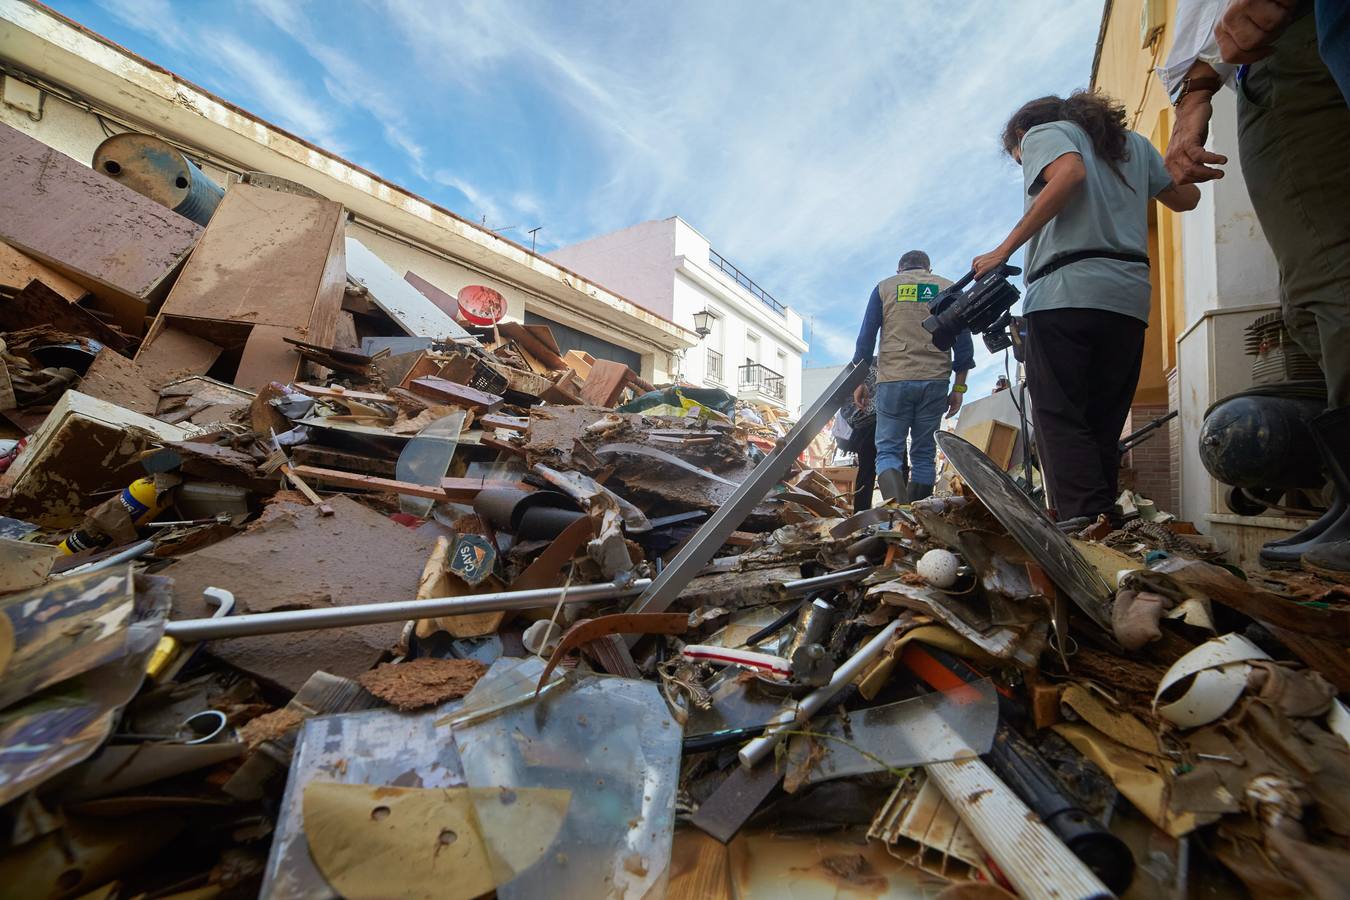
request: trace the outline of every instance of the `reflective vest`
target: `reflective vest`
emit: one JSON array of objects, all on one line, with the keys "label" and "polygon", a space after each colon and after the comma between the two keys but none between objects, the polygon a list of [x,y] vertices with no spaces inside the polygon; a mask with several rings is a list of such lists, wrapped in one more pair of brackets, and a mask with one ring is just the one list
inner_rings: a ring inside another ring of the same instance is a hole
[{"label": "reflective vest", "polygon": [[922,321],[930,315],[929,302],[954,282],[925,270],[904,270],[880,282],[877,289],[881,302],[883,318],[878,356],[878,382],[917,380],[946,380],[951,376],[952,352],[938,350],[932,344],[930,334],[922,328]]}]

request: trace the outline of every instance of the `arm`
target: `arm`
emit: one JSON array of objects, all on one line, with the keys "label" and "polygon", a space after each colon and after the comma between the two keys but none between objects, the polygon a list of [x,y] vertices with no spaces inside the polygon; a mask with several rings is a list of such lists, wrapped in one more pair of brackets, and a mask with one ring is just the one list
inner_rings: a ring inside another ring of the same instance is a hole
[{"label": "arm", "polygon": [[1200,197],[1199,188],[1193,184],[1186,184],[1178,185],[1174,183],[1156,194],[1155,198],[1167,208],[1177,212],[1186,212],[1194,209],[1198,204]]},{"label": "arm", "polygon": [[[870,295],[857,341],[853,362],[872,363],[877,337],[882,325],[882,313],[881,300],[877,288],[874,287]],[[855,404],[860,407],[864,405],[867,394],[865,381],[856,388],[853,395]]]},{"label": "arm", "polygon": [[949,393],[948,402],[947,418],[953,417],[960,410],[964,395],[964,390],[957,390],[956,387],[964,388],[967,382],[968,373],[974,366],[974,348],[970,331],[964,330],[957,335],[953,344],[953,358],[952,369],[955,375],[954,389]]},{"label": "arm", "polygon": [[1007,261],[1010,256],[1064,208],[1080,188],[1087,174],[1081,155],[1075,152],[1068,152],[1061,155],[1044,168],[1041,175],[1046,185],[1036,196],[1031,206],[1001,244],[991,252],[975,257],[972,263],[977,278]]},{"label": "arm", "polygon": [[[1223,177],[1223,171],[1210,166],[1226,164],[1229,160],[1224,156],[1207,151],[1204,146],[1212,113],[1212,97],[1215,91],[1207,88],[1196,88],[1185,94],[1176,107],[1176,120],[1168,144],[1164,163],[1175,185],[1190,185]],[[1218,78],[1217,73],[1208,63],[1196,60],[1187,72],[1188,78]]]}]

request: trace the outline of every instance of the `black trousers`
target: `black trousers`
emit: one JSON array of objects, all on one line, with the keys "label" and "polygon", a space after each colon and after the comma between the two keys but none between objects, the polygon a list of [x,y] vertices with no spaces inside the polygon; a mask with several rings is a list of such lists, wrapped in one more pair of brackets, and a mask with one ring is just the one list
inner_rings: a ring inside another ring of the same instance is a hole
[{"label": "black trousers", "polygon": [[858,460],[853,499],[853,510],[859,512],[871,508],[875,488],[877,451],[875,440],[875,417],[869,424],[854,430],[849,440],[849,446],[853,448]]},{"label": "black trousers", "polygon": [[1068,308],[1033,312],[1027,315],[1026,374],[1033,407],[1036,445],[1052,507],[1060,520],[1111,512],[1118,494],[1119,442],[1140,376],[1146,323],[1130,316],[1096,309]]}]

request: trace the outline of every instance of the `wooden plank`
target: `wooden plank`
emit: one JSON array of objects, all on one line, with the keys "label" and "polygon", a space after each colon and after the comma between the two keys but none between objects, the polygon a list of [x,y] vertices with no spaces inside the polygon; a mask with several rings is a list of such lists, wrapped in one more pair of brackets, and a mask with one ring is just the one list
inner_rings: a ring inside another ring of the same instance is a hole
[{"label": "wooden plank", "polygon": [[669,880],[666,893],[667,900],[729,900],[732,896],[728,847],[708,834],[691,827],[684,827],[675,831],[671,853]]},{"label": "wooden plank", "polygon": [[477,390],[466,385],[433,376],[426,376],[412,380],[409,386],[414,393],[424,397],[475,411],[483,414],[496,412],[504,404],[503,397]]},{"label": "wooden plank", "polygon": [[16,129],[0,123],[0,239],[94,292],[98,299],[93,305],[114,314],[121,328],[131,334],[142,334],[148,303],[161,297],[203,231],[198,225]]},{"label": "wooden plank", "polygon": [[289,483],[295,487],[310,503],[319,509],[321,516],[327,517],[334,515],[334,510],[295,472],[294,467],[287,463],[283,463],[279,468]]},{"label": "wooden plank", "polygon": [[404,273],[404,279],[443,312],[454,319],[458,314],[458,300],[453,296],[410,270]]},{"label": "wooden plank", "polygon": [[156,386],[150,383],[145,372],[135,362],[106,346],[97,356],[79,383],[79,390],[86,395],[117,404],[138,413],[155,416],[161,397]]},{"label": "wooden plank", "polygon": [[580,397],[584,404],[611,407],[615,405],[625,388],[631,375],[631,371],[625,364],[607,360],[596,360],[582,386]]},{"label": "wooden plank", "polygon": [[51,268],[0,240],[0,287],[8,289],[16,293],[26,287],[32,280],[39,280],[71,303],[77,302],[88,293],[85,288]]},{"label": "wooden plank", "polygon": [[344,389],[340,386],[332,386],[328,387],[304,383],[293,383],[293,388],[309,396],[318,398],[345,399],[357,401],[395,403],[395,399],[387,394]]},{"label": "wooden plank", "polygon": [[499,414],[482,415],[478,420],[479,424],[488,428],[499,428],[519,432],[528,431],[529,425],[528,418],[510,416]]},{"label": "wooden plank", "polygon": [[292,466],[295,473],[301,477],[333,485],[391,493],[397,493],[437,500],[459,501],[472,500],[483,490],[498,488],[508,488],[530,491],[533,487],[522,482],[471,478],[442,478],[441,486],[419,485],[392,479],[303,465]]},{"label": "wooden plank", "polygon": [[224,351],[221,347],[207,340],[185,332],[160,319],[151,330],[155,337],[153,347],[144,345],[134,360],[152,384],[163,384],[181,377],[206,374]]},{"label": "wooden plank", "polygon": [[[282,343],[288,337],[328,348],[333,342],[346,284],[344,240],[345,213],[340,203],[239,184],[229,188],[160,311],[159,321],[174,320],[177,328],[205,337],[213,326],[238,329],[243,350],[235,383],[255,389],[271,381],[289,382],[297,376],[303,360]],[[152,353],[160,331],[153,329],[141,353]]]},{"label": "wooden plank", "polygon": [[291,457],[293,464],[333,469],[340,469],[382,477],[395,477],[397,461],[314,444],[303,444],[291,448]]}]

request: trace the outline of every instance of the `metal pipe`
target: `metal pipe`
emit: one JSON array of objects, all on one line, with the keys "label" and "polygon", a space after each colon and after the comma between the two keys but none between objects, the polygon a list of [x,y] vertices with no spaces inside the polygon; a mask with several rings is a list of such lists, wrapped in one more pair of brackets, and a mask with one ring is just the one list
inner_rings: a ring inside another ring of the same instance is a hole
[{"label": "metal pipe", "polygon": [[[508,591],[459,597],[430,598],[421,600],[366,604],[324,609],[295,610],[214,618],[169,621],[166,626],[166,635],[187,642],[234,638],[371,624],[474,613],[529,609],[555,603],[563,592],[563,588],[545,588],[528,591]],[[650,585],[650,580],[638,579],[624,586],[613,582],[568,588],[564,602],[579,603],[638,595]],[[871,572],[873,567],[861,567],[825,575],[783,583],[787,594],[805,593],[855,580]]]},{"label": "metal pipe", "polygon": [[154,549],[155,545],[153,541],[146,540],[134,544],[122,551],[104,559],[78,566],[51,576],[56,579],[73,577],[103,570],[127,561],[134,560]]},{"label": "metal pipe", "polygon": [[809,720],[827,701],[851,682],[882,652],[889,641],[905,623],[898,619],[891,622],[837,669],[829,683],[809,694],[800,701],[784,708],[771,720],[762,736],[747,743],[739,753],[740,765],[751,769],[766,757],[792,726]]}]

